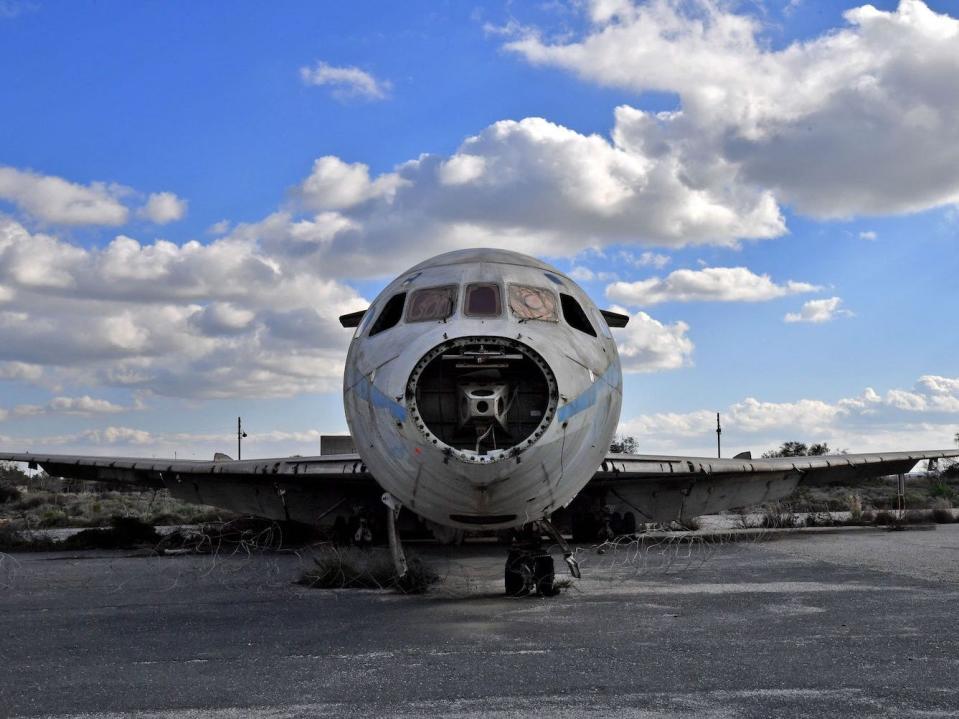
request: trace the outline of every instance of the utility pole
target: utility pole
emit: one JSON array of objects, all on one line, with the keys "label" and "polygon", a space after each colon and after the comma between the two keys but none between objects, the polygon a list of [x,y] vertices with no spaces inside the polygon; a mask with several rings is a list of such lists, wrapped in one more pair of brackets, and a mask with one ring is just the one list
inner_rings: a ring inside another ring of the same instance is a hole
[{"label": "utility pole", "polygon": [[721,436],[722,430],[720,422],[720,414],[721,413],[717,412],[716,417],[717,451],[717,458],[721,458]]},{"label": "utility pole", "polygon": [[241,417],[237,417],[237,440],[238,444],[237,453],[237,459],[240,460],[242,459],[242,438],[249,436],[244,432],[242,430],[242,424]]}]

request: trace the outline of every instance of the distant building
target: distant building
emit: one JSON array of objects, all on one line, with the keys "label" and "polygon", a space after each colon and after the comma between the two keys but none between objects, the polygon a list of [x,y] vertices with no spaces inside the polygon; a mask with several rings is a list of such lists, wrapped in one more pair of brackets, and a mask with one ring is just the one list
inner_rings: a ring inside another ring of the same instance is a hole
[{"label": "distant building", "polygon": [[321,435],[320,442],[320,455],[351,454],[356,453],[356,449],[351,435]]}]

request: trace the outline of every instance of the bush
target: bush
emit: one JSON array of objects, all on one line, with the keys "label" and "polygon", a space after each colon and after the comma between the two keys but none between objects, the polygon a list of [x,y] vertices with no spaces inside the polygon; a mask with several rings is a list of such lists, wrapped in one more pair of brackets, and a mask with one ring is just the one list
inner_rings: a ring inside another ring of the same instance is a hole
[{"label": "bush", "polygon": [[933,497],[940,497],[949,500],[953,500],[955,497],[955,491],[944,481],[939,481],[932,484],[929,490],[929,494]]},{"label": "bush", "polygon": [[40,551],[54,549],[54,541],[47,538],[37,539],[26,536],[21,532],[16,530],[11,525],[0,525],[0,551],[25,551],[29,550]]},{"label": "bush", "polygon": [[47,499],[40,496],[28,496],[17,501],[13,509],[19,512],[37,508],[47,503]]},{"label": "bush", "polygon": [[415,556],[408,559],[408,571],[402,579],[396,575],[391,556],[387,553],[361,550],[356,548],[326,550],[322,556],[313,558],[317,568],[305,573],[296,583],[313,588],[347,588],[392,589],[405,593],[422,593],[439,580],[439,575]]},{"label": "bush", "polygon": [[69,526],[70,522],[68,520],[66,513],[59,509],[48,509],[41,514],[39,518],[39,526],[43,528],[47,528],[64,527]]},{"label": "bush", "polygon": [[903,515],[903,523],[908,524],[919,524],[928,523],[931,519],[931,515],[929,512],[922,510],[907,510]]},{"label": "bush", "polygon": [[146,544],[155,545],[160,541],[160,537],[152,525],[148,524],[137,518],[116,516],[111,519],[111,524],[109,528],[84,530],[67,538],[62,543],[65,548],[74,549],[106,549],[129,548]]},{"label": "bush", "polygon": [[890,526],[896,523],[896,519],[894,518],[892,514],[886,511],[879,511],[875,517],[875,524],[882,526]]},{"label": "bush", "polygon": [[19,501],[22,495],[19,490],[15,487],[4,484],[0,484],[0,504],[2,504]]},{"label": "bush", "polygon": [[943,508],[938,508],[933,510],[932,511],[932,518],[935,523],[954,523],[956,520],[951,510]]},{"label": "bush", "polygon": [[792,511],[780,504],[772,504],[765,507],[760,524],[761,528],[792,528],[800,526],[800,522],[798,518]]}]

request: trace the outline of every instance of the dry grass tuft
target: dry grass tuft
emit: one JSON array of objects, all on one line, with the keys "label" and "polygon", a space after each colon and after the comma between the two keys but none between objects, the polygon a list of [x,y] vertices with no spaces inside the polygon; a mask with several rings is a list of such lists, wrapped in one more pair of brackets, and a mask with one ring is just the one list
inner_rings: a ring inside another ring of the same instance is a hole
[{"label": "dry grass tuft", "polygon": [[296,583],[313,588],[336,588],[391,589],[404,593],[424,593],[439,580],[439,575],[417,557],[409,557],[407,574],[401,579],[396,574],[390,554],[381,550],[364,550],[352,548],[328,548],[313,560],[317,567],[306,572]]}]

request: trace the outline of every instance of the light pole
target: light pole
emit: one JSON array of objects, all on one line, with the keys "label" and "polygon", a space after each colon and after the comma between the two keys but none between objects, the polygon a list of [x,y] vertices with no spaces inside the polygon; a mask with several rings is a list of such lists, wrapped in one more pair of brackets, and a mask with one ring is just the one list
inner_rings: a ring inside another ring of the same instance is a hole
[{"label": "light pole", "polygon": [[248,437],[246,433],[242,431],[242,422],[241,417],[237,417],[237,440],[238,444],[237,455],[237,459],[240,460],[242,459],[242,438]]},{"label": "light pole", "polygon": [[721,413],[717,412],[716,417],[717,451],[717,458],[721,458],[721,436],[722,430],[720,422],[720,414]]}]

